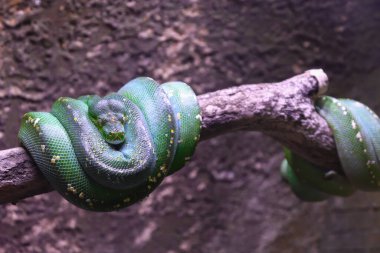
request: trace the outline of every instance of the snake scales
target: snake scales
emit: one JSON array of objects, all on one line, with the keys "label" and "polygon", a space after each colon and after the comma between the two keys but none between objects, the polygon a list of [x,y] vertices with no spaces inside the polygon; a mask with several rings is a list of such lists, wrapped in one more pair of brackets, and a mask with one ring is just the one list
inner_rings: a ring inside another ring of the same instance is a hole
[{"label": "snake scales", "polygon": [[70,202],[81,208],[94,211],[112,211],[128,206],[147,196],[158,186],[165,176],[169,175],[180,169],[191,156],[199,139],[201,123],[200,109],[195,94],[189,86],[181,82],[170,82],[160,85],[151,78],[141,77],[128,82],[116,93],[112,93],[102,98],[98,96],[82,96],[77,99],[67,98],[60,98],[54,103],[50,112],[29,112],[24,115],[19,132],[19,140],[25,146],[44,175],[55,189]]},{"label": "snake scales", "polygon": [[289,150],[285,148],[285,159],[281,166],[281,171],[282,175],[286,180],[297,197],[305,201],[319,201],[327,199],[332,195],[341,196],[350,196],[356,189],[366,191],[380,191],[380,140],[379,136],[380,130],[380,119],[374,112],[362,103],[349,99],[338,99],[326,96],[320,98],[316,102],[316,109],[327,122],[332,130],[336,144],[339,158],[341,163],[342,171],[338,172],[325,168],[321,168],[305,160]]},{"label": "snake scales", "polygon": [[[180,169],[191,156],[199,139],[201,121],[200,110],[195,94],[189,86],[181,82],[171,82],[160,85],[151,78],[141,77],[128,82],[116,93],[112,93],[102,98],[98,96],[82,96],[77,99],[67,98],[60,98],[53,104],[51,112],[31,112],[24,115],[19,133],[22,144],[26,147],[45,176],[57,191],[66,199],[77,206],[88,210],[99,211],[112,211],[128,206],[149,195],[160,183],[164,177]],[[380,120],[376,114],[363,104],[349,99],[339,99],[323,96],[316,101],[316,109],[332,128],[343,171],[336,171],[316,166],[285,147],[285,159],[281,166],[281,173],[295,194],[304,201],[319,201],[327,199],[332,195],[341,196],[349,196],[357,189],[368,191],[380,191],[380,138],[377,137],[380,130]]]}]

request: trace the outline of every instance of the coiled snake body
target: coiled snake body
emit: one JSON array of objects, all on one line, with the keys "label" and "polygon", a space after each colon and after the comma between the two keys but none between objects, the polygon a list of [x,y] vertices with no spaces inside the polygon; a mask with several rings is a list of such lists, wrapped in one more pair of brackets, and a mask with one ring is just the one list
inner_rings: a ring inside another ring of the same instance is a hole
[{"label": "coiled snake body", "polygon": [[363,104],[350,99],[337,99],[332,97],[324,96],[316,101],[316,109],[327,122],[332,130],[336,144],[339,158],[342,166],[342,173],[319,167],[305,160],[285,147],[285,159],[281,166],[281,170],[283,177],[287,180],[295,194],[301,199],[305,201],[318,201],[327,199],[330,195],[345,196],[349,196],[357,189],[365,191],[380,191],[380,185],[380,119],[373,111]]},{"label": "coiled snake body", "polygon": [[157,187],[164,177],[180,169],[191,156],[199,139],[201,120],[200,111],[195,94],[189,86],[181,82],[171,82],[160,85],[151,78],[141,77],[129,82],[118,91],[101,98],[97,96],[82,96],[77,99],[67,98],[60,98],[53,104],[51,112],[31,112],[24,115],[19,133],[19,139],[31,154],[37,165],[55,189],[69,201],[81,208],[96,211],[112,211],[128,206],[145,197]]},{"label": "coiled snake body", "polygon": [[[82,96],[77,99],[61,98],[54,103],[51,112],[31,112],[24,115],[19,133],[20,140],[31,154],[37,165],[56,190],[72,203],[82,208],[95,211],[112,211],[128,206],[149,195],[160,183],[164,177],[180,169],[191,156],[199,139],[201,121],[200,110],[195,94],[189,86],[181,82],[171,82],[160,85],[152,79],[145,77],[140,77],[129,82],[116,93],[112,93],[102,98],[95,96]],[[357,189],[368,191],[380,191],[380,120],[376,114],[363,104],[349,99],[340,99],[324,96],[316,101],[316,109],[329,124],[333,132],[343,171],[339,172],[317,166],[285,148],[285,159],[281,166],[281,172],[295,194],[304,201],[322,201],[332,195],[349,196]]]}]

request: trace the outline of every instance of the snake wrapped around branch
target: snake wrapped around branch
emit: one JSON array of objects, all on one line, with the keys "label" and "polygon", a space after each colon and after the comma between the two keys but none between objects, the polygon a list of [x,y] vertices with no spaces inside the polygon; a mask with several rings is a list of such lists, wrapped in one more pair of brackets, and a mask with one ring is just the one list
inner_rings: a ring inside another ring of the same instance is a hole
[{"label": "snake wrapped around branch", "polygon": [[380,191],[380,119],[370,108],[359,102],[349,99],[338,99],[327,96],[323,96],[317,100],[315,105],[318,112],[327,122],[332,130],[334,137],[342,170],[340,171],[334,171],[328,168],[322,168],[315,165],[304,159],[285,147],[285,159],[281,166],[281,171],[282,175],[286,180],[297,197],[305,201],[321,201],[333,196],[350,196],[356,189],[364,191]]},{"label": "snake wrapped around branch", "polygon": [[[31,154],[37,165],[54,188],[69,201],[79,207],[94,211],[113,211],[130,205],[146,197],[160,184],[164,177],[180,169],[192,155],[200,136],[201,120],[200,109],[195,94],[189,86],[182,82],[170,82],[160,85],[151,78],[141,77],[128,82],[116,93],[112,93],[102,98],[98,96],[82,96],[77,99],[67,98],[60,98],[53,104],[51,112],[31,112],[24,115],[19,133],[21,142]],[[380,191],[380,118],[364,104],[348,99],[341,99],[325,96],[315,100],[316,111],[324,118],[332,129],[342,167],[341,171],[322,168],[306,160],[285,147],[285,159],[281,166],[281,173],[295,194],[303,201],[321,201],[333,196],[350,196],[357,189],[365,191]]]},{"label": "snake wrapped around branch", "polygon": [[200,110],[194,91],[184,82],[169,82],[160,85],[151,78],[139,77],[127,83],[116,93],[112,93],[102,98],[98,96],[82,96],[77,99],[62,97],[54,103],[50,112],[29,112],[24,115],[19,132],[19,139],[31,154],[38,167],[51,184],[65,199],[81,208],[94,211],[114,211],[130,205],[146,197],[160,184],[164,177],[180,169],[192,155],[200,136],[201,120]]}]

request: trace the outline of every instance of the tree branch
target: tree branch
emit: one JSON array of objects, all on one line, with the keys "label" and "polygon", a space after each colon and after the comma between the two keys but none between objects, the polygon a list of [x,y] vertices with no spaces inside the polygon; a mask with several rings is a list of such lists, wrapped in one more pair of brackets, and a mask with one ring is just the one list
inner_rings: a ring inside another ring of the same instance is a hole
[{"label": "tree branch", "polygon": [[[278,83],[254,84],[238,86],[198,96],[202,112],[202,124],[201,141],[229,132],[242,130],[247,131],[259,131],[265,133],[304,157],[319,165],[340,171],[340,165],[331,131],[326,122],[315,110],[313,101],[317,95],[323,94],[327,89],[327,75],[321,70],[312,70]],[[29,154],[21,147],[0,151],[0,203],[14,202],[27,197],[48,192],[52,190],[49,184],[38,170]]]}]

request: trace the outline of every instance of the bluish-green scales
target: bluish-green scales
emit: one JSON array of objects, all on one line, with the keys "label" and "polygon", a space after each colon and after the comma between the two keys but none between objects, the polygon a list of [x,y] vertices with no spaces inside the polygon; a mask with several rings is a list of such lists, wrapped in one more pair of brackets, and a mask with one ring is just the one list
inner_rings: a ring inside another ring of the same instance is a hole
[{"label": "bluish-green scales", "polygon": [[180,169],[192,155],[199,139],[201,123],[200,109],[194,91],[184,82],[171,82],[160,85],[151,78],[141,77],[128,82],[116,93],[112,93],[102,98],[95,96],[84,96],[77,99],[67,98],[60,98],[53,104],[51,112],[31,112],[24,115],[19,133],[20,140],[31,154],[37,165],[55,189],[69,201],[82,208],[95,211],[112,211],[128,206],[149,195],[166,176]]}]

